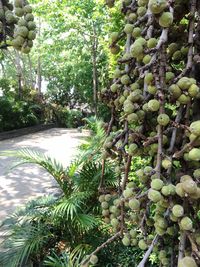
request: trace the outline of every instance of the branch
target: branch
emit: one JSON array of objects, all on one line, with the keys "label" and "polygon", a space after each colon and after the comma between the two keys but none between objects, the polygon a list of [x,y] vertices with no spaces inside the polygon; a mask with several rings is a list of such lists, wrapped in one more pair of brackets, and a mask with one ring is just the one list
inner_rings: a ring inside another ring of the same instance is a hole
[{"label": "branch", "polygon": [[181,231],[180,235],[179,250],[178,258],[178,262],[183,258],[184,254],[185,247],[186,243],[186,235],[185,233]]}]

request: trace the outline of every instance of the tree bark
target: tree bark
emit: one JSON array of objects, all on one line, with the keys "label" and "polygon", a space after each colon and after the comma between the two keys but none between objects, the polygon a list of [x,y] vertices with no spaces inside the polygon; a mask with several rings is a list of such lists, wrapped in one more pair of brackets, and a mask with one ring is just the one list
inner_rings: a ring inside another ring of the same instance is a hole
[{"label": "tree bark", "polygon": [[38,92],[39,95],[41,95],[42,80],[41,69],[41,61],[40,48],[40,44],[41,28],[41,20],[39,16],[38,29],[38,34],[39,42],[38,53],[37,72],[37,88],[36,88]]},{"label": "tree bark", "polygon": [[22,99],[23,95],[22,88],[22,71],[20,61],[20,56],[18,51],[16,50],[15,51],[16,70],[16,74],[18,78],[18,95],[19,99]]},{"label": "tree bark", "polygon": [[93,97],[94,111],[96,117],[98,112],[97,106],[98,104],[98,78],[97,61],[97,57],[98,39],[96,29],[96,28],[93,22],[93,33],[92,42],[93,40],[92,49],[92,55],[93,73]]}]

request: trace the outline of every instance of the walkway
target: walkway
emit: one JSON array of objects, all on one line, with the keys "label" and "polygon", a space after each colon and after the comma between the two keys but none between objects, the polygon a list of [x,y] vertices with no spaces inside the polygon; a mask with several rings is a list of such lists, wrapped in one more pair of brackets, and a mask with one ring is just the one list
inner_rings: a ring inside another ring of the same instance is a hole
[{"label": "walkway", "polygon": [[[23,165],[12,171],[7,174],[4,173],[9,169],[9,165],[11,164],[13,159],[6,157],[0,157],[0,221],[4,219],[9,214],[18,206],[25,203],[32,197],[48,194],[56,184],[53,178],[38,166],[29,164]],[[71,162],[72,158],[76,155],[77,147],[83,141],[86,136],[86,133],[81,133],[76,130],[55,128],[48,130],[28,135],[3,141],[0,142],[0,152],[6,150],[14,150],[27,147],[38,150],[53,157],[66,166]]]}]

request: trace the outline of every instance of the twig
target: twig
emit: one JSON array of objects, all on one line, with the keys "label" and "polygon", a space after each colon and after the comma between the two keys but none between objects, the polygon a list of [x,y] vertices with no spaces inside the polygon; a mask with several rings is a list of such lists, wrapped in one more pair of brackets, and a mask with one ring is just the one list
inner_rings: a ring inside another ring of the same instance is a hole
[{"label": "twig", "polygon": [[184,254],[185,247],[186,243],[186,236],[185,232],[181,231],[180,235],[179,250],[178,258],[178,262],[183,258]]},{"label": "twig", "polygon": [[146,252],[142,260],[137,267],[144,267],[146,262],[147,262],[148,259],[154,247],[158,241],[159,237],[160,236],[156,235],[153,240],[149,248]]}]

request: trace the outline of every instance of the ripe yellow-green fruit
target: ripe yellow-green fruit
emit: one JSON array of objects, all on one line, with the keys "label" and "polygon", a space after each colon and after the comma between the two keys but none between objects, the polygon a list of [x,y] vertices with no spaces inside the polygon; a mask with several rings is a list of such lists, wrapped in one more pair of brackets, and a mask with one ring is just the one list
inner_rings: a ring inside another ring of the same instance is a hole
[{"label": "ripe yellow-green fruit", "polygon": [[133,196],[134,194],[132,189],[130,188],[128,188],[123,191],[123,195],[125,198],[129,198]]},{"label": "ripe yellow-green fruit", "polygon": [[166,126],[170,121],[170,119],[168,115],[166,114],[160,114],[157,118],[157,120],[158,124],[162,126]]},{"label": "ripe yellow-green fruit", "polygon": [[149,63],[150,62],[152,57],[150,55],[146,55],[145,57],[144,55],[143,62],[145,65]]},{"label": "ripe yellow-green fruit", "polygon": [[105,201],[101,203],[101,207],[104,209],[108,209],[109,205],[108,202]]},{"label": "ripe yellow-green fruit", "polygon": [[141,28],[137,27],[135,27],[132,32],[132,36],[135,38],[137,38],[141,36],[141,32],[142,32]]},{"label": "ripe yellow-green fruit", "polygon": [[135,44],[136,44],[139,45],[137,44],[144,46],[145,46],[147,42],[145,38],[141,37],[140,37],[135,40]]},{"label": "ripe yellow-green fruit", "polygon": [[138,246],[141,250],[145,250],[149,247],[148,246],[145,241],[145,239],[144,241],[143,239],[138,242]]},{"label": "ripe yellow-green fruit", "polygon": [[127,116],[127,121],[130,123],[134,123],[138,121],[138,115],[136,113],[132,113]]},{"label": "ripe yellow-green fruit", "polygon": [[129,207],[133,210],[139,210],[140,206],[140,201],[136,199],[130,199],[129,202]]},{"label": "ripe yellow-green fruit", "polygon": [[147,89],[149,93],[155,95],[157,91],[157,88],[154,86],[149,85]]},{"label": "ripe yellow-green fruit", "polygon": [[166,82],[168,82],[172,80],[175,76],[173,72],[166,72],[165,77]]},{"label": "ripe yellow-green fruit", "polygon": [[195,84],[193,84],[189,87],[188,92],[191,97],[196,97],[197,96],[199,92],[199,87]]},{"label": "ripe yellow-green fruit", "polygon": [[160,106],[160,104],[158,100],[154,99],[153,99],[148,102],[148,106],[149,110],[153,111],[154,112],[159,110]]},{"label": "ripe yellow-green fruit", "polygon": [[115,55],[119,53],[120,51],[120,47],[117,45],[115,45],[110,48],[110,52]]},{"label": "ripe yellow-green fruit", "polygon": [[200,169],[196,169],[193,174],[193,175],[195,179],[199,179],[200,177]]},{"label": "ripe yellow-green fruit", "polygon": [[197,191],[197,185],[193,180],[189,180],[184,182],[183,183],[183,188],[186,193],[191,194],[195,194]]},{"label": "ripe yellow-green fruit", "polygon": [[187,256],[183,258],[178,261],[178,267],[197,267],[197,265],[195,261],[192,257]]},{"label": "ripe yellow-green fruit", "polygon": [[133,24],[126,24],[124,28],[124,32],[127,34],[131,34],[133,30],[134,26],[133,28]]},{"label": "ripe yellow-green fruit", "polygon": [[172,164],[171,160],[170,160],[167,158],[166,158],[162,160],[162,167],[167,170],[170,168],[171,168]]},{"label": "ripe yellow-green fruit", "polygon": [[144,171],[145,176],[146,175],[150,175],[152,173],[153,169],[151,166],[146,166],[143,171]]},{"label": "ripe yellow-green fruit", "polygon": [[160,179],[153,179],[151,183],[151,188],[157,190],[161,190],[164,184],[162,180]]},{"label": "ripe yellow-green fruit", "polygon": [[117,92],[120,86],[118,86],[120,85],[115,83],[111,85],[110,89],[113,93]]},{"label": "ripe yellow-green fruit", "polygon": [[135,22],[137,18],[137,14],[135,13],[130,13],[128,17],[128,20],[131,22]]},{"label": "ripe yellow-green fruit", "polygon": [[162,196],[159,191],[152,189],[150,189],[148,193],[148,198],[154,202],[155,202],[155,203],[160,201],[161,199],[162,201]]},{"label": "ripe yellow-green fruit", "polygon": [[133,143],[134,144],[130,144],[128,148],[128,153],[129,155],[134,156],[136,153],[138,149],[138,148],[137,144]]},{"label": "ripe yellow-green fruit", "polygon": [[191,79],[187,77],[183,77],[177,82],[177,86],[178,85],[180,89],[184,90],[188,90],[192,84],[191,80],[189,80]]},{"label": "ripe yellow-green fruit", "polygon": [[149,7],[152,13],[154,14],[158,14],[162,12],[167,6],[167,1],[165,0],[158,0],[160,1],[156,0],[150,0],[149,3]]},{"label": "ripe yellow-green fruit", "polygon": [[170,12],[163,12],[159,19],[159,25],[164,28],[167,28],[171,26],[173,22],[173,14]]},{"label": "ripe yellow-green fruit", "polygon": [[115,42],[118,38],[119,37],[119,33],[117,32],[112,32],[110,36],[112,42]]},{"label": "ripe yellow-green fruit", "polygon": [[184,197],[185,195],[185,191],[184,191],[182,183],[178,183],[176,186],[176,194],[180,196],[180,197]]},{"label": "ripe yellow-green fruit", "polygon": [[131,243],[130,238],[129,238],[126,236],[124,236],[122,240],[123,245],[125,246],[129,246]]},{"label": "ripe yellow-green fruit", "polygon": [[116,228],[119,226],[119,220],[117,218],[113,218],[110,223],[111,223],[112,226]]},{"label": "ripe yellow-green fruit", "polygon": [[182,229],[187,231],[191,231],[193,227],[193,223],[191,219],[189,217],[185,217],[181,219],[180,224],[180,225]]},{"label": "ripe yellow-green fruit", "polygon": [[178,98],[178,102],[181,104],[188,104],[190,101],[191,100],[190,97],[185,95],[186,94],[180,94],[182,95]]},{"label": "ripe yellow-green fruit", "polygon": [[154,78],[152,73],[148,73],[145,75],[144,82],[147,83],[149,85],[153,80]]},{"label": "ripe yellow-green fruit", "polygon": [[200,160],[200,149],[196,148],[192,148],[194,149],[190,150],[188,156],[189,160],[198,161]]},{"label": "ripe yellow-green fruit", "polygon": [[182,93],[180,88],[177,86],[179,85],[173,84],[169,87],[169,91],[172,96],[172,97],[176,99],[180,97]]},{"label": "ripe yellow-green fruit", "polygon": [[147,42],[147,47],[150,48],[155,48],[158,42],[159,41],[155,38],[150,38]]},{"label": "ripe yellow-green fruit", "polygon": [[193,178],[189,175],[183,175],[182,177],[181,175],[180,182],[183,183],[187,181],[191,181],[192,179]]},{"label": "ripe yellow-green fruit", "polygon": [[165,186],[163,186],[161,191],[164,196],[174,195],[176,193],[175,189],[176,190],[175,186],[171,184]]},{"label": "ripe yellow-green fruit", "polygon": [[139,44],[135,43],[133,43],[130,48],[131,55],[136,58],[141,55],[142,55],[143,51],[143,47]]},{"label": "ripe yellow-green fruit", "polygon": [[93,255],[91,256],[89,262],[90,260],[90,263],[94,265],[98,263],[98,257],[95,255]]},{"label": "ripe yellow-green fruit", "polygon": [[99,202],[104,202],[105,200],[105,195],[100,195],[99,198]]},{"label": "ripe yellow-green fruit", "polygon": [[200,120],[194,122],[192,122],[190,126],[190,129],[191,133],[197,136],[200,136]]},{"label": "ripe yellow-green fruit", "polygon": [[142,18],[143,14],[144,16],[147,11],[146,7],[142,6],[140,8],[139,6],[137,10],[137,14],[140,18],[141,16]]},{"label": "ripe yellow-green fruit", "polygon": [[172,209],[172,212],[175,217],[182,217],[184,214],[184,210],[182,206],[180,205],[174,205]]}]

